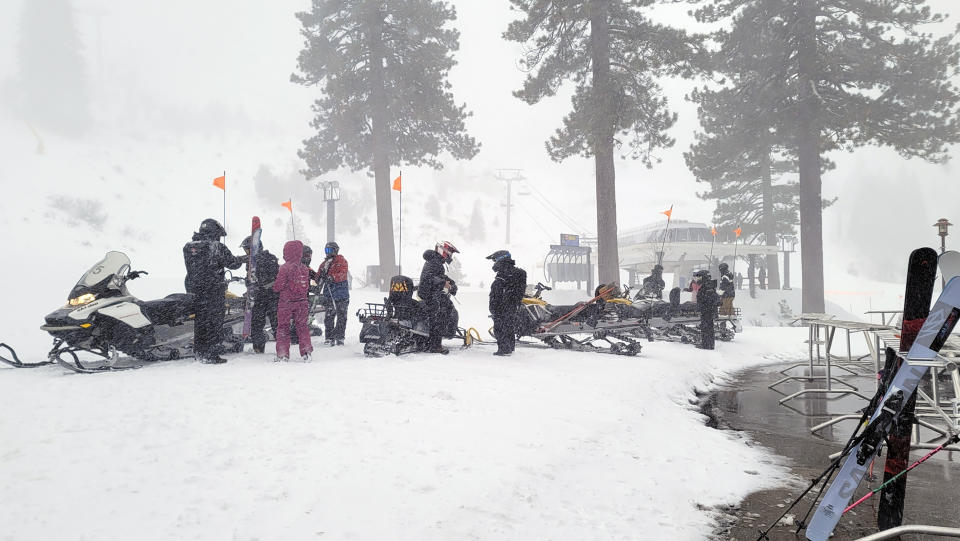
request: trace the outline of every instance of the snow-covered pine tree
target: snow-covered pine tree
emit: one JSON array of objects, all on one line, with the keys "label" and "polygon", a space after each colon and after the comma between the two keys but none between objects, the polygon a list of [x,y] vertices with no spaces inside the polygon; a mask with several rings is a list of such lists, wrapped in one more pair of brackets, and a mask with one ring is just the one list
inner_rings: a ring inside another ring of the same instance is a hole
[{"label": "snow-covered pine tree", "polygon": [[312,0],[310,10],[296,15],[301,22],[305,45],[298,58],[299,73],[292,75],[293,82],[320,88],[321,96],[313,105],[314,118],[311,123],[317,134],[304,141],[299,155],[307,165],[303,172],[309,179],[345,166],[353,170],[370,169],[375,183],[381,277],[380,287],[385,289],[396,268],[391,199],[391,167],[403,164],[440,168],[439,154],[445,150],[457,159],[470,159],[479,151],[479,144],[466,133],[464,119],[469,115],[464,105],[455,104],[446,75],[455,63],[453,56],[459,45],[459,33],[449,25],[456,17],[455,10],[445,2],[438,0]]},{"label": "snow-covered pine tree", "polygon": [[950,79],[958,72],[957,30],[937,39],[922,30],[926,24],[942,22],[945,17],[932,11],[925,0],[887,1],[883,0],[699,0],[705,5],[697,11],[698,19],[732,28],[724,39],[738,39],[731,45],[749,47],[756,38],[755,29],[772,25],[779,33],[780,47],[770,48],[771,55],[763,55],[756,85],[769,85],[780,90],[755,103],[762,115],[776,117],[791,137],[798,166],[803,299],[802,312],[824,312],[821,175],[824,153],[835,148],[850,150],[867,144],[888,145],[905,157],[917,157],[934,162],[946,161],[948,145],[960,140],[957,111],[960,94]]}]

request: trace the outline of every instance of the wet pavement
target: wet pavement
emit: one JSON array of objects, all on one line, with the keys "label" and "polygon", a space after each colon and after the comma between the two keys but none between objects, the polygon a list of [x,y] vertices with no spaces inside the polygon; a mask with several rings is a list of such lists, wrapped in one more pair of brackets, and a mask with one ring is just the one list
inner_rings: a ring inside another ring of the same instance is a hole
[{"label": "wet pavement", "polygon": [[[784,376],[779,372],[791,364],[762,367],[744,372],[736,379],[704,398],[703,409],[720,428],[747,432],[752,439],[784,458],[798,480],[791,486],[751,494],[738,508],[722,510],[726,513],[714,535],[715,539],[758,540],[759,531],[775,521],[808,485],[829,463],[828,455],[838,452],[854,430],[856,420],[847,420],[811,435],[810,428],[830,419],[831,415],[854,413],[866,405],[866,400],[851,396],[827,399],[821,397],[797,398],[784,405],[777,403],[781,398],[802,388],[822,388],[822,383],[804,380],[787,382],[772,390],[767,387]],[[909,473],[903,524],[921,524],[960,528],[960,453],[942,451]],[[844,516],[831,539],[835,541],[853,540],[876,532],[877,494]],[[786,525],[778,525],[768,534],[770,541],[805,539],[793,524],[802,519],[812,501],[809,495],[789,513]],[[859,388],[863,395],[872,396],[876,384],[871,377],[845,376],[843,380]],[[945,538],[919,535],[908,535],[901,538],[912,541]],[[789,375],[805,375],[809,370],[804,366],[790,370]],[[930,441],[937,435],[925,429],[921,433],[922,441]],[[882,480],[882,460],[878,460],[874,468],[878,478]],[[912,451],[911,463],[928,452]],[[865,481],[858,490],[857,497],[866,493],[867,485]],[[870,488],[880,485],[878,481],[870,484]]]}]

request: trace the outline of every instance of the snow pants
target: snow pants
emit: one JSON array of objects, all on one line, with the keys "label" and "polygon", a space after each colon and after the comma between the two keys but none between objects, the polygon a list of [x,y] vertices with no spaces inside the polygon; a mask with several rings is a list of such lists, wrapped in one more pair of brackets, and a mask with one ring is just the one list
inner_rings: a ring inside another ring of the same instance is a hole
[{"label": "snow pants", "polygon": [[347,319],[347,315],[349,304],[349,298],[340,300],[333,300],[328,297],[325,301],[326,310],[324,320],[326,338],[332,340],[345,340],[345,330]]},{"label": "snow pants", "polygon": [[225,304],[224,306],[225,287],[218,284],[201,289],[195,299],[194,340],[194,349],[197,359],[206,359],[218,356],[223,352],[223,331]]},{"label": "snow pants", "polygon": [[713,350],[715,342],[715,319],[714,310],[702,311],[700,318],[700,329],[701,341],[699,347],[702,349],[706,349]]},{"label": "snow pants", "polygon": [[251,338],[255,351],[263,352],[266,343],[265,326],[268,319],[275,337],[277,334],[277,309],[278,299],[276,294],[269,290],[262,290],[257,291],[254,305],[252,312],[252,317]]},{"label": "snow pants", "polygon": [[276,353],[278,357],[289,357],[290,343],[290,327],[291,321],[294,323],[299,340],[299,353],[303,356],[313,351],[308,324],[309,303],[307,299],[293,301],[279,301],[277,309],[278,321],[276,347]]},{"label": "snow pants", "polygon": [[517,327],[517,310],[515,310],[492,314],[494,334],[496,340],[498,353],[511,353],[515,350]]},{"label": "snow pants", "polygon": [[729,316],[734,316],[734,306],[733,308],[734,297],[725,297],[721,298],[721,302],[720,315]]}]

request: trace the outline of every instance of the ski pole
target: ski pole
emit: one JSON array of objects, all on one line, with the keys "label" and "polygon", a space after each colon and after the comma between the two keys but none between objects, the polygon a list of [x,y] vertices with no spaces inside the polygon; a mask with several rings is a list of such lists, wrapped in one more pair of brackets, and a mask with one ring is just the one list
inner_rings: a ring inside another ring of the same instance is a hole
[{"label": "ski pole", "polygon": [[946,441],[903,471],[895,475],[875,489],[871,491],[854,503],[848,506],[843,512],[844,514],[856,507],[868,499],[874,494],[881,491],[885,487],[921,464],[927,460],[947,446],[960,441],[960,438],[956,433]]}]

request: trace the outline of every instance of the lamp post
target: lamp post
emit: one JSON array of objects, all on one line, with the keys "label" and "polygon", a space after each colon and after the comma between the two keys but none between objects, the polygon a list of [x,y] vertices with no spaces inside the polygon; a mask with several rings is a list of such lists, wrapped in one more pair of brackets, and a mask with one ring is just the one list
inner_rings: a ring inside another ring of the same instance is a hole
[{"label": "lamp post", "polygon": [[[945,253],[945,239],[948,234],[948,227],[953,225],[949,220],[945,218],[940,218],[933,226],[938,228],[938,234],[941,238],[941,254]],[[942,287],[945,287],[945,278],[946,277],[942,276]]]},{"label": "lamp post", "polygon": [[[790,290],[790,254],[794,252],[797,242],[796,236],[792,235],[779,235],[780,247],[780,251],[783,252],[784,264],[784,283],[782,289],[785,290]],[[788,243],[790,247],[788,251],[787,247]]]},{"label": "lamp post", "polygon": [[327,242],[331,242],[335,241],[335,204],[340,198],[340,189],[338,181],[320,181],[314,187],[321,192],[324,201],[327,202]]}]

